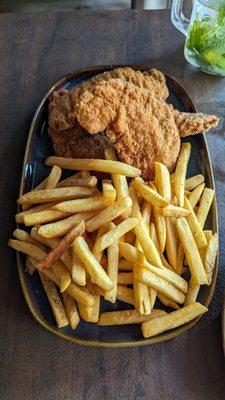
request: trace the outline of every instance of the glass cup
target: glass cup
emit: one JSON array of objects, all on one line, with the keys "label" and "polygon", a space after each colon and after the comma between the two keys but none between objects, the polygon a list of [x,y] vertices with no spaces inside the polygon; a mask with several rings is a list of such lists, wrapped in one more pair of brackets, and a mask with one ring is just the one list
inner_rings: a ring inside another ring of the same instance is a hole
[{"label": "glass cup", "polygon": [[187,19],[182,12],[183,0],[173,0],[171,12],[171,20],[175,27],[183,33],[186,37],[184,52],[186,60],[193,65],[210,74],[216,75],[225,76],[225,0],[194,0],[190,21]]}]

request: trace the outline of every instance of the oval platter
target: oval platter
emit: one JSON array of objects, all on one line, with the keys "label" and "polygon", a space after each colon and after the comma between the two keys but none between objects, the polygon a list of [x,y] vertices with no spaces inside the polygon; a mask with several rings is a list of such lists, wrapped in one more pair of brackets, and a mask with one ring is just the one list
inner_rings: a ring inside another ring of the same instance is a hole
[{"label": "oval platter", "polygon": [[[198,318],[180,327],[154,337],[149,339],[144,339],[139,325],[131,325],[104,327],[82,321],[80,323],[75,331],[68,327],[57,329],[51,309],[41,284],[38,274],[36,272],[31,276],[26,273],[24,265],[25,261],[23,255],[17,253],[17,261],[19,276],[25,299],[32,314],[37,321],[46,329],[60,337],[79,344],[94,346],[117,347],[147,345],[168,340],[190,329],[200,319]],[[49,172],[48,168],[44,166],[44,161],[47,156],[54,154],[50,139],[47,132],[48,122],[48,105],[49,97],[53,91],[63,88],[69,89],[98,74],[122,66],[114,65],[109,66],[97,67],[78,71],[67,74],[58,80],[48,91],[43,98],[34,115],[29,132],[25,154],[20,189],[20,195],[31,190],[46,177]],[[203,134],[194,136],[188,138],[192,145],[192,154],[189,163],[188,176],[200,173],[204,174],[206,182],[206,186],[214,189],[214,181],[211,163],[206,141],[205,137]],[[195,106],[184,88],[173,77],[167,76],[166,77],[170,95],[168,101],[181,111],[192,112],[196,112]],[[212,283],[210,286],[203,286],[199,294],[198,300],[207,307],[212,299],[216,281],[218,266],[218,262],[216,263]],[[216,197],[207,221],[207,229],[211,229],[215,232],[218,232]],[[114,304],[102,301],[101,306],[101,311],[110,311],[128,308],[125,304],[118,301]],[[144,67],[131,67],[135,69],[146,70]]]}]

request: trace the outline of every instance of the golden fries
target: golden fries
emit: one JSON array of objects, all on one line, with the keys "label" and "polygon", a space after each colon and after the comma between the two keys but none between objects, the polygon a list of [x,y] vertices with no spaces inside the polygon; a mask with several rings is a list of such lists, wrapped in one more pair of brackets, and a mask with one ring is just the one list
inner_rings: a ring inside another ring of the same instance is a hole
[{"label": "golden fries", "polygon": [[43,225],[38,229],[38,233],[42,236],[46,238],[51,238],[60,237],[66,235],[74,226],[78,224],[82,221],[87,221],[92,218],[97,213],[94,211],[87,211],[89,212],[76,214],[66,218],[59,221]]},{"label": "golden fries", "polygon": [[200,289],[200,285],[198,284],[193,283],[192,279],[190,279],[189,286],[188,285],[188,290],[185,297],[185,301],[184,306],[195,303]]},{"label": "golden fries", "polygon": [[193,190],[188,197],[189,202],[190,204],[194,211],[194,209],[196,206],[199,200],[200,199],[205,186],[205,183],[202,183]]},{"label": "golden fries", "polygon": [[218,254],[218,235],[216,232],[211,238],[209,241],[206,251],[204,259],[204,265],[206,273],[207,279],[207,285],[210,285],[212,281],[213,272],[215,267],[217,254]]},{"label": "golden fries", "polygon": [[41,224],[50,222],[62,219],[68,217],[69,214],[56,210],[44,210],[42,211],[26,215],[24,215],[23,220],[24,224],[27,226],[39,225]]},{"label": "golden fries", "polygon": [[82,187],[62,187],[64,188],[46,189],[40,190],[27,193],[21,196],[18,200],[18,204],[36,204],[40,203],[60,201],[73,199],[80,198],[84,198],[92,195],[92,193],[90,189]]},{"label": "golden fries", "polygon": [[190,213],[186,218],[187,221],[194,238],[198,248],[206,247],[207,245],[207,241],[204,233],[192,208],[190,204],[188,199],[185,197],[184,201],[184,205],[190,212]]},{"label": "golden fries", "polygon": [[45,292],[47,296],[53,312],[58,328],[61,328],[66,326],[69,324],[63,304],[61,299],[58,293],[55,285],[50,279],[40,272],[39,271],[39,275],[43,285]]},{"label": "golden fries", "polygon": [[145,321],[151,320],[158,317],[166,314],[165,310],[161,310],[153,309],[151,315],[141,315],[135,310],[113,311],[109,312],[105,312],[101,314],[99,320],[98,325],[106,326],[111,325],[116,325],[135,324],[139,324]]},{"label": "golden fries", "polygon": [[69,323],[72,329],[75,330],[78,325],[80,321],[79,313],[78,312],[76,303],[73,298],[65,293],[62,294],[62,295],[64,307],[65,307],[67,317],[69,321]]},{"label": "golden fries", "polygon": [[[113,284],[113,288],[109,291],[105,292],[104,298],[112,303],[115,303],[116,299],[117,285],[118,273],[118,269],[119,253],[118,240],[115,240],[107,249],[107,257],[108,261],[107,268],[107,273]],[[110,227],[112,229],[116,226],[112,223],[111,222]]]},{"label": "golden fries", "polygon": [[198,210],[196,216],[197,214],[197,218],[202,229],[203,227],[204,229],[205,222],[207,218],[208,214],[214,198],[214,190],[207,188],[205,188],[202,195]]},{"label": "golden fries", "polygon": [[168,170],[166,166],[158,162],[155,162],[155,178],[154,182],[157,190],[159,194],[163,197],[170,203],[171,199],[171,190],[170,175]]},{"label": "golden fries", "polygon": [[184,197],[185,183],[187,167],[190,156],[191,150],[191,144],[189,143],[182,143],[181,148],[177,163],[174,180],[174,190],[178,203],[179,206],[182,207],[184,206]]},{"label": "golden fries", "polygon": [[88,232],[92,232],[96,230],[101,226],[111,221],[119,216],[124,213],[127,209],[131,207],[132,203],[132,201],[128,196],[117,201],[112,205],[105,209],[100,212],[94,217],[88,221],[87,221],[85,225]]},{"label": "golden fries", "polygon": [[180,304],[183,304],[185,300],[185,296],[184,293],[179,290],[174,286],[163,278],[156,274],[151,272],[150,270],[142,267],[141,267],[137,269],[134,269],[134,279],[140,280],[142,282],[150,286],[158,292],[160,292],[171,299]]},{"label": "golden fries", "polygon": [[177,310],[163,316],[158,317],[151,321],[147,321],[142,323],[142,327],[141,327],[144,338],[152,337],[171,329],[175,328],[184,324],[192,320],[205,313],[208,309],[199,303],[198,302],[186,306],[181,309]]},{"label": "golden fries", "polygon": [[145,200],[156,206],[161,207],[165,207],[168,205],[168,201],[160,195],[154,190],[144,183],[144,181],[142,181],[142,178],[135,178],[134,182],[134,186],[135,188],[141,195]]},{"label": "golden fries", "polygon": [[182,217],[186,217],[191,213],[189,212],[192,212],[187,209],[180,207],[172,205],[168,205],[168,206],[164,208],[163,207],[161,212],[163,216],[168,217],[177,218]]},{"label": "golden fries", "polygon": [[131,289],[121,285],[118,285],[117,287],[117,291],[116,295],[117,300],[119,300],[128,304],[134,305],[134,296],[133,289]]},{"label": "golden fries", "polygon": [[97,183],[97,178],[94,176],[90,176],[80,177],[75,176],[76,174],[75,175],[62,181],[57,184],[57,187],[68,187],[75,186],[86,187],[90,189],[96,187]]},{"label": "golden fries", "polygon": [[86,284],[86,272],[85,268],[83,264],[80,260],[73,246],[72,253],[73,251],[72,260],[72,270],[71,274],[72,276],[72,280],[76,283],[81,286],[85,286]]},{"label": "golden fries", "polygon": [[39,261],[38,267],[40,270],[43,269],[51,268],[60,258],[63,254],[69,248],[76,237],[81,235],[84,233],[85,227],[83,220],[79,225],[75,226],[63,239],[58,242],[57,246],[52,249],[45,259],[40,262]]},{"label": "golden fries", "polygon": [[114,173],[131,177],[141,176],[141,171],[137,168],[131,166],[118,161],[105,160],[99,159],[78,159],[50,156],[45,160],[45,165],[50,166],[56,165],[64,169],[75,170],[87,170],[103,172],[108,173]]},{"label": "golden fries", "polygon": [[184,218],[180,218],[176,220],[176,226],[179,238],[182,244],[186,258],[187,258],[188,265],[190,269],[193,280],[194,283],[199,284],[207,284],[207,279],[203,264],[196,244],[191,231],[187,222]]},{"label": "golden fries", "polygon": [[112,200],[101,195],[95,195],[85,199],[77,199],[64,202],[60,203],[53,207],[55,208],[55,209],[60,211],[72,213],[80,213],[88,211],[100,210],[101,209],[107,207],[112,204]]},{"label": "golden fries", "polygon": [[65,292],[80,304],[81,304],[87,307],[91,307],[93,306],[95,302],[95,298],[94,297],[86,288],[82,288],[74,283],[75,282],[71,282],[70,286],[67,288]]},{"label": "golden fries", "polygon": [[15,238],[21,241],[27,242],[35,245],[38,245],[38,242],[34,239],[33,239],[29,233],[21,229],[18,229],[18,228],[14,230],[13,235]]},{"label": "golden fries", "polygon": [[199,175],[196,175],[187,179],[186,178],[185,185],[185,189],[189,191],[191,191],[193,190],[198,186],[204,182],[204,176],[201,174],[197,174]]},{"label": "golden fries", "polygon": [[97,253],[101,251],[110,246],[113,242],[117,240],[126,233],[128,232],[139,224],[139,220],[136,218],[129,218],[118,225],[109,232],[108,232],[100,237],[96,242],[94,246],[93,251],[95,253]]},{"label": "golden fries", "polygon": [[136,311],[142,315],[149,315],[151,312],[151,305],[148,287],[145,283],[141,282],[137,279],[135,277],[136,277],[136,273],[135,272],[137,268],[138,270],[140,266],[134,265],[134,280],[133,284],[134,300],[135,307]]},{"label": "golden fries", "polygon": [[113,186],[111,182],[111,180],[106,180],[105,178],[103,181],[102,179],[102,184],[103,194],[104,196],[110,199],[114,202],[116,198],[116,190]]},{"label": "golden fries", "polygon": [[177,240],[176,231],[173,223],[167,217],[166,220],[166,250],[167,258],[171,266],[175,269],[176,269],[177,255]]},{"label": "golden fries", "polygon": [[59,261],[52,266],[52,271],[56,277],[60,290],[61,293],[65,291],[69,286],[71,282],[71,277],[67,269],[64,264],[60,261]]},{"label": "golden fries", "polygon": [[51,171],[49,175],[46,180],[45,187],[45,189],[52,189],[56,187],[60,180],[62,172],[61,168],[60,168],[57,166],[53,166]]},{"label": "golden fries", "polygon": [[[178,304],[172,300],[161,293],[158,293],[157,296],[161,302],[161,303],[167,307],[169,307],[173,309],[178,310],[179,308]],[[186,300],[186,297],[185,298]]]},{"label": "golden fries", "polygon": [[159,238],[160,249],[161,253],[163,253],[165,249],[166,241],[166,221],[164,216],[162,215],[159,207],[153,207],[154,213],[155,223],[157,232],[158,240]]},{"label": "golden fries", "polygon": [[25,242],[18,240],[10,239],[8,243],[8,245],[14,249],[27,255],[34,258],[35,260],[40,261],[44,259],[46,257],[47,253],[37,246],[30,243]]},{"label": "golden fries", "polygon": [[111,290],[113,288],[113,284],[111,280],[106,273],[102,267],[98,262],[95,257],[90,250],[87,244],[84,239],[80,236],[78,237],[77,237],[73,244],[76,254],[79,255],[79,259],[81,260],[90,276],[91,276],[92,282],[97,284],[98,286],[107,291],[107,290]]}]

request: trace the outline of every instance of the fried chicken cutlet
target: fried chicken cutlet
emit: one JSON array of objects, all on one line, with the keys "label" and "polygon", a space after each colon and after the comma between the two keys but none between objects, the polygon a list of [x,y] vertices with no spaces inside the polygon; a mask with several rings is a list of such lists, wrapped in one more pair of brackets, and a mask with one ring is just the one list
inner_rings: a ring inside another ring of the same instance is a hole
[{"label": "fried chicken cutlet", "polygon": [[150,69],[149,71],[143,72],[126,67],[124,68],[119,68],[105,72],[94,77],[69,91],[65,89],[58,92],[54,92],[50,100],[49,107],[49,127],[54,131],[65,130],[73,127],[76,119],[75,114],[75,106],[79,98],[83,91],[88,89],[102,81],[107,81],[110,79],[120,79],[121,81],[133,83],[136,86],[151,90],[152,93],[163,99],[167,98],[169,94],[166,84],[165,76],[159,71],[155,69]]},{"label": "fried chicken cutlet", "polygon": [[180,139],[179,132],[175,123],[171,107],[148,90],[134,85],[134,84],[116,79],[112,79],[107,81],[103,81],[82,93],[76,107],[77,111],[76,115],[79,122],[88,132],[92,134],[109,129],[115,133],[115,141],[114,145],[117,151],[120,160],[141,169],[143,178],[147,180],[153,178],[154,174],[154,163],[156,160],[165,164],[171,172],[179,155],[180,145]]}]

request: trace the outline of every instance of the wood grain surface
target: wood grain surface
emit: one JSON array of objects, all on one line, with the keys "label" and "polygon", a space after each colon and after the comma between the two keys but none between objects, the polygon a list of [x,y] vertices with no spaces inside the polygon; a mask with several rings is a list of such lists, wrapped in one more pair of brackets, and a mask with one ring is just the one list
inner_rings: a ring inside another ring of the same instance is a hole
[{"label": "wood grain surface", "polygon": [[[122,349],[97,349],[78,346],[64,341],[43,330],[32,318],[22,295],[18,280],[15,254],[5,246],[14,226],[14,216],[24,150],[30,122],[34,111],[44,93],[55,80],[66,72],[90,66],[112,64],[136,64],[159,67],[185,85],[201,111],[217,113],[222,120],[215,133],[208,140],[215,173],[218,196],[221,231],[220,238],[224,242],[225,210],[224,116],[225,112],[225,80],[203,74],[195,70],[185,62],[183,55],[184,38],[171,26],[169,11],[141,12],[134,11],[118,12],[96,12],[82,11],[65,13],[6,14],[0,16],[0,86],[1,90],[0,109],[0,252],[1,256],[0,279],[0,400],[53,400],[113,399],[180,400],[216,400],[222,398],[225,391],[224,369],[220,318],[216,318],[201,331],[185,334],[169,342],[144,348]],[[224,259],[224,251],[221,245],[221,258]],[[216,305],[220,307],[220,297]]]}]

